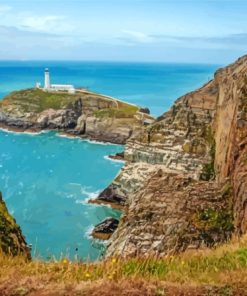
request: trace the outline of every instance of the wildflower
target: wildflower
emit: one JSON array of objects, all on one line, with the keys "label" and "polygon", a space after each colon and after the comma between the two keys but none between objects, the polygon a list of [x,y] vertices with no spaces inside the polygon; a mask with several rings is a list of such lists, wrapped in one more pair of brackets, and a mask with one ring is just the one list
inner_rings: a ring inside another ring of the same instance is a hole
[{"label": "wildflower", "polygon": [[113,258],[112,261],[113,265],[114,264],[117,262],[116,258]]},{"label": "wildflower", "polygon": [[111,276],[110,274],[108,277],[109,280],[112,280],[113,278],[112,274]]},{"label": "wildflower", "polygon": [[62,262],[64,263],[62,264],[68,264],[69,262],[69,260],[65,258],[65,260],[64,258]]},{"label": "wildflower", "polygon": [[86,273],[85,276],[86,278],[90,278],[90,274],[88,273]]},{"label": "wildflower", "polygon": [[183,261],[181,263],[183,267],[185,265],[185,261]]}]

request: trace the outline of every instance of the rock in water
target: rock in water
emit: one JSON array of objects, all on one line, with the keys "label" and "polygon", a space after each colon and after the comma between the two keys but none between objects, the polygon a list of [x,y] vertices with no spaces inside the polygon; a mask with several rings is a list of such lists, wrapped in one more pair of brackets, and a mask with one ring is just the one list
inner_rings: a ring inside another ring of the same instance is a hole
[{"label": "rock in water", "polygon": [[2,194],[0,192],[0,247],[4,253],[9,254],[15,256],[20,255],[24,255],[27,259],[31,259],[30,249],[27,244],[20,228],[16,223],[15,219],[10,215],[5,204],[5,203],[2,198]]},{"label": "rock in water", "polygon": [[117,228],[119,223],[119,222],[117,219],[113,218],[107,218],[102,222],[95,226],[95,227],[92,233],[92,236],[95,238],[103,240],[108,240]]},{"label": "rock in water", "polygon": [[125,206],[126,197],[125,196],[118,193],[112,184],[111,185],[102,192],[101,192],[99,196],[95,199],[90,200],[89,203],[102,204],[108,204],[110,205],[114,208],[121,209]]},{"label": "rock in water", "polygon": [[121,160],[122,161],[123,160],[124,162],[124,152],[119,152],[121,153],[117,153],[114,155],[109,155],[109,158],[115,160]]}]

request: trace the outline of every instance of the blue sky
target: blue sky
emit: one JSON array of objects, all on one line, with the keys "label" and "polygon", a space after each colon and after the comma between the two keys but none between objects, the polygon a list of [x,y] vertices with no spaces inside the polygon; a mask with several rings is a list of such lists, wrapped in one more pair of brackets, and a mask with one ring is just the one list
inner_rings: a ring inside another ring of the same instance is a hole
[{"label": "blue sky", "polygon": [[136,0],[17,0],[0,0],[0,60],[12,59],[19,60],[41,59],[78,60],[135,61],[178,62],[227,63],[247,53],[247,0]]}]

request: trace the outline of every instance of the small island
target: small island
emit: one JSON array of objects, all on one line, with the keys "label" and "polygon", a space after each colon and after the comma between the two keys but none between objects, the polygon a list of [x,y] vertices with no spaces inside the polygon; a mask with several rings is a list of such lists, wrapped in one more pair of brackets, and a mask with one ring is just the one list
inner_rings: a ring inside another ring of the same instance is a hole
[{"label": "small island", "polygon": [[47,69],[46,71],[44,88],[41,88],[39,83],[33,88],[14,92],[5,97],[0,103],[0,127],[11,130],[20,131],[37,132],[43,130],[56,130],[72,136],[78,136],[89,139],[119,144],[125,144],[127,139],[141,131],[144,126],[153,122],[154,118],[150,115],[147,109],[110,97],[92,92],[84,88],[76,89],[71,85],[50,85]]}]

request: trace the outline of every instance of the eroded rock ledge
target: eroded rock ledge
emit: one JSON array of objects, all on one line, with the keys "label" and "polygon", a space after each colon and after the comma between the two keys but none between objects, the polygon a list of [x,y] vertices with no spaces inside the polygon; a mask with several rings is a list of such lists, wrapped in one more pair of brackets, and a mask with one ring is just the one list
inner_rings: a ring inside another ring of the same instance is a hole
[{"label": "eroded rock ledge", "polygon": [[161,255],[183,251],[189,248],[211,247],[228,239],[232,233],[242,234],[247,231],[247,101],[247,55],[233,64],[216,72],[214,79],[201,88],[178,99],[170,110],[164,114],[152,124],[131,137],[127,142],[124,156],[127,164],[109,187],[112,196],[116,195],[121,196],[121,201],[125,207],[125,214],[122,219],[117,230],[112,237],[108,247],[107,256],[118,255],[122,256],[144,254],[151,254]]}]

